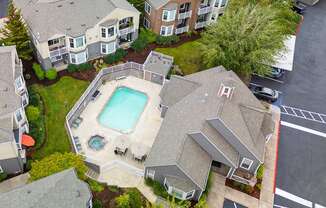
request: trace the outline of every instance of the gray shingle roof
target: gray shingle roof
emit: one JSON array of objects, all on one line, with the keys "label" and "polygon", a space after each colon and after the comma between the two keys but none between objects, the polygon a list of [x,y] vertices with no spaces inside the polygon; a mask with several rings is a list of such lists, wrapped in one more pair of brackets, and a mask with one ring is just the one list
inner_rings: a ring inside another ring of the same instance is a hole
[{"label": "gray shingle roof", "polygon": [[93,27],[117,8],[125,9],[139,13],[140,12],[136,9],[125,0],[52,0],[33,0],[29,1],[25,0],[13,0],[16,6],[21,9],[23,17],[34,34],[37,39],[41,42],[46,41],[53,36],[58,34],[62,35],[66,34],[73,37],[77,37],[84,34],[86,30]]},{"label": "gray shingle roof", "polygon": [[21,101],[21,97],[15,92],[15,80],[18,76],[22,75],[22,67],[16,67],[15,60],[17,55],[15,46],[8,46],[4,47],[0,47],[0,142],[9,141],[11,138],[13,127],[13,118],[15,111],[22,107]]},{"label": "gray shingle roof", "polygon": [[150,5],[151,5],[156,9],[157,9],[163,6],[169,2],[169,0],[148,0],[146,1],[150,3]]},{"label": "gray shingle roof", "polygon": [[11,208],[53,208],[63,207],[68,208],[79,208],[86,207],[86,203],[91,199],[91,193],[87,184],[77,178],[75,171],[73,169],[69,169],[56,174],[55,174],[31,183],[2,194],[0,194],[0,203],[2,207]]},{"label": "gray shingle roof", "polygon": [[149,71],[166,76],[170,70],[172,66],[173,62],[173,57],[157,52],[153,51],[151,51],[144,64],[144,68]]},{"label": "gray shingle roof", "polygon": [[166,176],[167,181],[169,184],[173,184],[173,187],[177,188],[186,192],[189,192],[197,188],[191,183],[190,184],[188,180],[185,180],[181,178],[172,176],[171,176]]},{"label": "gray shingle roof", "polygon": [[[226,71],[223,67],[218,67],[186,76],[182,78],[178,77],[173,77],[169,83],[164,87],[161,95],[164,102],[170,105],[146,162],[144,166],[160,166],[177,164],[201,187],[205,188],[207,173],[209,171],[212,160],[204,150],[200,148],[198,144],[187,136],[188,133],[204,131],[210,138],[234,163],[238,163],[239,154],[236,150],[236,147],[232,147],[215,129],[216,136],[212,135],[211,129],[207,129],[206,125],[209,119],[219,118],[226,123],[229,129],[237,135],[243,144],[260,159],[264,150],[264,145],[265,139],[262,135],[261,127],[266,110],[234,72],[230,71]],[[236,88],[231,99],[218,96],[218,91],[222,83],[231,84]],[[191,84],[189,88],[189,82],[197,83],[196,88]],[[184,79],[188,81],[180,81]]]}]

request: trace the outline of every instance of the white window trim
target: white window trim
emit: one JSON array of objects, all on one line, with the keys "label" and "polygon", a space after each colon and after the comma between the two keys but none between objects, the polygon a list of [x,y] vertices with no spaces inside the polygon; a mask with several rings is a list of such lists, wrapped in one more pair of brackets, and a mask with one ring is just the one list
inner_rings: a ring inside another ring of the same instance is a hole
[{"label": "white window trim", "polygon": [[1,166],[0,164],[0,173],[4,173],[4,171],[2,167]]},{"label": "white window trim", "polygon": [[[169,36],[173,35],[174,27],[174,25],[172,25],[168,26],[161,26],[160,34],[161,36]],[[168,28],[171,27],[171,33],[169,34],[167,33],[168,29],[166,28]],[[165,29],[165,34],[163,35],[162,32],[162,28],[164,27]]]},{"label": "white window trim", "polygon": [[[149,15],[151,14],[152,9],[151,5],[147,2],[145,0],[144,8],[145,12]],[[148,11],[147,11],[148,8],[150,10]],[[146,9],[146,8],[147,8],[147,9]]]},{"label": "white window trim", "polygon": [[[70,59],[70,63],[78,65],[79,64],[86,63],[88,58],[86,57],[88,57],[87,52],[87,50],[79,53],[70,53],[70,57],[69,55]],[[82,53],[85,53],[85,61],[81,62],[77,62],[78,60],[77,59],[77,55]],[[73,63],[72,60],[72,56],[75,56],[76,63]]]},{"label": "white window trim", "polygon": [[[15,118],[17,122],[17,123],[21,123],[24,119],[24,117],[22,109],[18,109],[15,113]],[[18,121],[17,113],[19,112],[21,119],[22,120]]]},{"label": "white window trim", "polygon": [[[241,162],[240,166],[242,169],[249,170],[251,167],[253,163],[253,160],[249,159],[244,157]],[[242,166],[245,162],[249,162],[251,164],[247,167],[249,168],[242,167]]]},{"label": "white window trim", "polygon": [[[166,22],[170,22],[175,20],[176,18],[176,10],[163,10],[162,13],[162,21]],[[164,13],[167,12],[167,19],[164,19]]]},{"label": "white window trim", "polygon": [[[143,25],[144,27],[148,29],[150,29],[151,25],[150,21],[145,17],[144,16]],[[145,22],[147,22],[148,26],[145,25]]]},{"label": "white window trim", "polygon": [[[69,38],[69,47],[75,49],[81,48],[85,46],[86,44],[86,39],[85,34],[84,36],[80,36],[75,38]],[[83,38],[83,45],[79,47],[76,47],[76,39],[78,39],[79,38]],[[70,46],[70,39],[74,40],[73,41],[73,47]]]},{"label": "white window trim", "polygon": [[[112,44],[112,42],[110,43],[101,43],[101,47],[100,45],[101,49],[100,47],[101,54],[106,54],[104,55],[114,53],[116,50],[116,46],[115,42],[113,42],[114,46],[114,50],[111,52],[109,52],[108,48],[109,50],[109,44]],[[106,53],[103,53],[102,50],[103,45],[105,45],[106,51]]]},{"label": "white window trim", "polygon": [[[107,38],[107,28],[103,27],[101,27],[100,30],[100,37],[103,38]],[[105,31],[104,35],[105,33],[105,37],[102,36],[102,29],[106,30]]]},{"label": "white window trim", "polygon": [[29,102],[28,98],[27,93],[24,93],[22,97],[23,102],[25,100],[26,101],[26,105],[23,105],[23,107],[26,107],[27,106]]},{"label": "white window trim", "polygon": [[147,178],[149,178],[153,180],[154,180],[155,174],[155,170],[149,169],[147,169],[146,174]]}]

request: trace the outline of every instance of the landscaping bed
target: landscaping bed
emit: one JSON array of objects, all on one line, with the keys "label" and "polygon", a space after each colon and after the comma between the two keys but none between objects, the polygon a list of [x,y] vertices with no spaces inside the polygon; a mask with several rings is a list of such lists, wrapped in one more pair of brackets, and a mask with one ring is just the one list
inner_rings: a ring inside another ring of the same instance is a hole
[{"label": "landscaping bed", "polygon": [[227,186],[231,188],[235,189],[239,191],[247,194],[258,199],[260,199],[260,188],[259,190],[258,186],[262,186],[257,184],[261,184],[261,181],[257,181],[256,185],[253,187],[241,183],[227,178],[225,184]]}]

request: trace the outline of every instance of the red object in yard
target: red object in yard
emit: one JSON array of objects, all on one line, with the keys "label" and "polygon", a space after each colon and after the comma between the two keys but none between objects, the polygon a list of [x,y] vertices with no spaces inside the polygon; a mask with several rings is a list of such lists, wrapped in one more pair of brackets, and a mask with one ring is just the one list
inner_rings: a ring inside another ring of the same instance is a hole
[{"label": "red object in yard", "polygon": [[22,145],[26,146],[27,147],[31,147],[35,145],[35,141],[31,136],[24,134],[22,136]]}]

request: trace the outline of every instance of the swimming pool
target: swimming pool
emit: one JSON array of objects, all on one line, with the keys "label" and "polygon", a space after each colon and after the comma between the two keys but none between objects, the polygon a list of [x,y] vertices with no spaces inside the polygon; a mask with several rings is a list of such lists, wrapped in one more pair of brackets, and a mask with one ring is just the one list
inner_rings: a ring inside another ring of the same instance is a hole
[{"label": "swimming pool", "polygon": [[138,121],[144,109],[147,102],[148,98],[146,94],[136,90],[126,87],[117,87],[111,97],[105,105],[98,118],[100,124],[107,127],[114,129],[123,133],[128,133],[132,132]]}]

